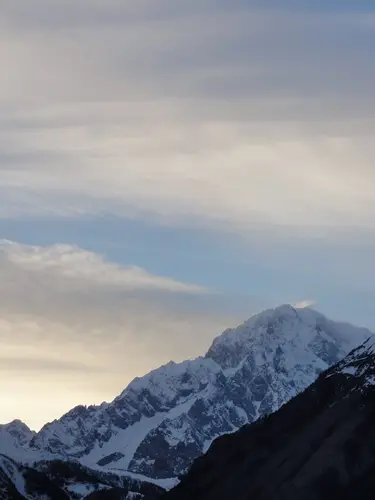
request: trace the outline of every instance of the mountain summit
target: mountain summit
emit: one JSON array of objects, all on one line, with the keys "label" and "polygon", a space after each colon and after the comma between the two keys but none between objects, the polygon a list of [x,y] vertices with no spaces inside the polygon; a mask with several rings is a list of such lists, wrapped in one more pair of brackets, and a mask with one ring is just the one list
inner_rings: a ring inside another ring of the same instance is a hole
[{"label": "mountain summit", "polygon": [[374,427],[375,405],[375,339],[371,338],[354,350],[343,360],[320,375],[312,385],[273,414],[241,429],[237,433],[217,439],[205,455],[196,460],[179,485],[163,498],[167,500],[225,500],[229,498],[268,500],[283,499],[330,500],[334,498],[349,500],[354,498],[369,500],[374,498],[375,484],[375,431]]},{"label": "mountain summit", "polygon": [[320,373],[344,357],[349,351],[372,335],[369,330],[327,320],[322,314],[310,309],[298,309],[285,305],[256,315],[239,327],[227,330],[215,339],[205,356],[175,364],[171,362],[132,382],[113,402],[91,407],[76,407],[61,418],[44,426],[39,433],[31,437],[25,451],[30,457],[49,456],[79,460],[83,465],[113,470],[126,470],[155,479],[173,478],[185,472],[194,459],[206,451],[214,439],[223,434],[234,432],[242,426],[276,410],[284,403],[311,384]]}]

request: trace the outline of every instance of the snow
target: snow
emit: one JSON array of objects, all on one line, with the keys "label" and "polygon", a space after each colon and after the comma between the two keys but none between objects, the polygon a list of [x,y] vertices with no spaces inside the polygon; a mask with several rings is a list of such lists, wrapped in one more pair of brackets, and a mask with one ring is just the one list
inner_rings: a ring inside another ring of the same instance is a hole
[{"label": "snow", "polygon": [[89,483],[73,483],[75,484],[68,485],[66,488],[67,491],[71,493],[75,493],[81,495],[87,495],[98,489],[103,490],[101,489],[106,489],[110,488],[108,486],[88,484]]},{"label": "snow", "polygon": [[237,406],[235,407],[238,417],[243,421],[243,425],[248,422],[248,417],[245,411],[241,408]]},{"label": "snow", "polygon": [[19,493],[25,497],[25,498],[29,498],[28,493],[27,495],[26,488],[25,479],[17,464],[16,464],[11,460],[4,456],[0,456],[0,469],[4,472],[14,485]]},{"label": "snow", "polygon": [[187,412],[195,401],[197,397],[193,397],[168,412],[156,414],[154,417],[148,418],[144,417],[138,422],[124,430],[117,430],[116,439],[110,440],[101,447],[96,446],[88,455],[81,460],[82,463],[90,467],[96,464],[100,459],[119,451],[125,456],[116,462],[116,467],[126,470],[131,462],[138,447],[143,440],[153,429],[157,427],[167,418],[176,418],[182,414]]},{"label": "snow", "polygon": [[[121,476],[127,478],[135,480],[142,482],[148,482],[167,490],[171,489],[179,483],[179,481],[177,477],[158,479],[149,477],[116,467],[108,467],[106,472],[112,472]],[[91,468],[97,470],[103,473],[103,468],[97,465],[96,465]]]},{"label": "snow", "polygon": [[[197,390],[202,384],[206,384],[213,380],[218,372],[220,372],[220,367],[211,359],[199,357],[193,360],[188,360],[178,363],[171,362],[153,371],[141,378],[134,379],[116,400],[120,400],[126,396],[131,392],[138,393],[145,389],[151,390],[153,395],[159,398],[164,402],[172,400],[181,389],[186,389],[191,388]],[[187,381],[183,382],[185,376]]]},{"label": "snow", "polygon": [[19,420],[15,420],[7,424],[0,425],[0,453],[16,459],[25,455],[25,448],[36,433],[30,430],[24,423]]},{"label": "snow", "polygon": [[340,340],[346,341],[355,346],[359,343],[373,334],[368,329],[356,327],[345,323],[336,322],[329,320],[322,314],[310,308],[296,309],[289,305],[282,305],[282,306],[264,311],[254,316],[248,320],[241,326],[234,330],[229,330],[227,335],[232,337],[233,333],[237,331],[236,336],[243,337],[245,331],[257,330],[274,322],[278,322],[280,325],[284,324],[285,328],[282,329],[282,335],[284,339],[290,339],[296,337],[295,325],[303,326],[303,331],[299,331],[297,335],[305,335],[305,333],[318,325],[322,326],[324,330],[324,334],[327,335],[327,329],[331,335]]},{"label": "snow", "polygon": [[130,492],[132,491],[128,492],[127,497],[126,495],[126,500],[139,500],[142,496],[141,494],[136,492]]},{"label": "snow", "polygon": [[355,375],[357,371],[356,367],[352,366],[349,365],[349,366],[344,367],[341,371],[343,374],[352,375],[354,376]]}]

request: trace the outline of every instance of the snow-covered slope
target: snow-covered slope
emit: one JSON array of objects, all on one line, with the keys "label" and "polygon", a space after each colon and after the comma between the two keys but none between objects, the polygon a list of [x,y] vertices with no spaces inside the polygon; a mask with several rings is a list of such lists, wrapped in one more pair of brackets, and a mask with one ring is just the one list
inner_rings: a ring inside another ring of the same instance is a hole
[{"label": "snow-covered slope", "polygon": [[23,468],[7,457],[0,455],[0,498],[3,500],[11,500],[18,497],[30,498],[26,491],[26,480],[23,472]]},{"label": "snow-covered slope", "polygon": [[370,331],[331,321],[311,309],[296,309],[288,305],[259,313],[237,328],[228,330],[215,340],[205,356],[178,364],[171,362],[141,378],[136,379],[111,403],[104,403],[98,407],[76,407],[58,420],[44,426],[41,431],[30,440],[29,451],[77,459],[91,467],[102,467],[109,470],[127,470],[153,478],[171,478],[182,474],[196,457],[206,451],[213,439],[225,433],[233,432],[241,426],[277,409],[285,402],[312,383],[319,373],[340,360],[354,347],[372,335]]},{"label": "snow-covered slope", "polygon": [[27,449],[30,442],[36,434],[35,432],[30,430],[28,426],[19,420],[15,420],[7,424],[0,425],[0,453],[14,457],[12,458],[21,457],[19,458],[25,457],[25,449]]},{"label": "snow-covered slope", "polygon": [[328,371],[326,377],[330,377],[337,374],[342,374],[356,381],[357,384],[356,389],[361,388],[361,390],[366,390],[367,388],[375,386],[375,337],[369,337],[363,344],[356,348],[347,356]]},{"label": "snow-covered slope", "polygon": [[155,500],[165,491],[161,488],[142,479],[130,477],[126,474],[118,474],[89,469],[74,461],[43,461],[36,463],[33,468],[27,467],[8,457],[0,454],[0,500],[56,500],[113,499],[119,499]]}]

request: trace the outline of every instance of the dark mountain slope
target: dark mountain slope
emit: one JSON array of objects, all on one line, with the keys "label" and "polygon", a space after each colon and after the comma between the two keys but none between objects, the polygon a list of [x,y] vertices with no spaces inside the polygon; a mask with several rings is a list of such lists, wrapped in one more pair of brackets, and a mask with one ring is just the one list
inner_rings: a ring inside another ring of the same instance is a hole
[{"label": "dark mountain slope", "polygon": [[190,471],[179,485],[163,497],[167,500],[230,500],[282,500],[360,499],[375,498],[375,348],[373,339],[369,339],[365,344],[351,352],[344,360],[322,374],[312,386],[286,404],[277,412],[250,425],[244,427],[236,433],[218,438],[205,455],[195,461]]},{"label": "dark mountain slope", "polygon": [[83,466],[77,462],[66,462],[59,460],[39,462],[32,467],[26,467],[3,455],[0,455],[0,500],[82,500],[86,499],[95,500],[156,500],[164,491],[156,485],[111,473],[93,470]]}]

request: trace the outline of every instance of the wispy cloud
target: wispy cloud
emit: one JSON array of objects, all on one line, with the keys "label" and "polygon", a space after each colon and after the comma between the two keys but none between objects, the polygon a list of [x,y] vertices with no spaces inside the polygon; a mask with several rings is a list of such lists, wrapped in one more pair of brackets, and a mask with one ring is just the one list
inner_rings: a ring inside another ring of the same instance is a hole
[{"label": "wispy cloud", "polygon": [[1,22],[0,49],[5,66],[0,94],[1,120],[0,217],[79,217],[89,214],[113,214],[131,218],[147,218],[159,223],[208,225],[245,234],[257,223],[306,226],[359,224],[372,226],[375,219],[373,190],[375,153],[372,137],[374,131],[372,90],[375,74],[370,60],[374,39],[371,30],[363,37],[362,12],[349,11],[280,7],[278,3],[236,2],[226,5],[206,0],[202,2],[145,2],[53,2],[32,0],[24,10],[7,0]]},{"label": "wispy cloud", "polygon": [[293,307],[300,309],[312,307],[316,305],[316,301],[314,300],[305,299],[305,300],[299,301],[293,305],[295,306]]},{"label": "wispy cloud", "polygon": [[[4,167],[0,167],[2,191],[0,217],[39,216],[53,215],[67,217],[110,213],[126,217],[150,218],[160,222],[226,226],[239,232],[248,231],[255,223],[293,225],[338,225],[357,224],[372,225],[375,219],[373,190],[375,150],[371,141],[365,138],[311,138],[295,135],[294,140],[275,136],[251,139],[251,125],[209,123],[189,125],[160,123],[149,136],[144,128],[139,137],[129,134],[120,126],[96,126],[80,129],[59,128],[41,132],[17,132],[15,137],[8,133],[9,139],[5,149],[12,147],[16,164],[11,164],[11,151]],[[36,146],[42,153],[34,162],[32,150]]]},{"label": "wispy cloud", "polygon": [[207,289],[199,286],[186,284],[175,280],[153,275],[136,266],[122,266],[105,261],[102,256],[70,245],[55,245],[51,247],[25,246],[4,240],[0,242],[0,259],[26,273],[41,275],[45,274],[52,278],[66,280],[66,284],[74,290],[75,286],[74,280],[78,283],[84,282],[86,286],[118,287],[123,291],[136,291],[140,290],[193,293],[208,293]]}]

